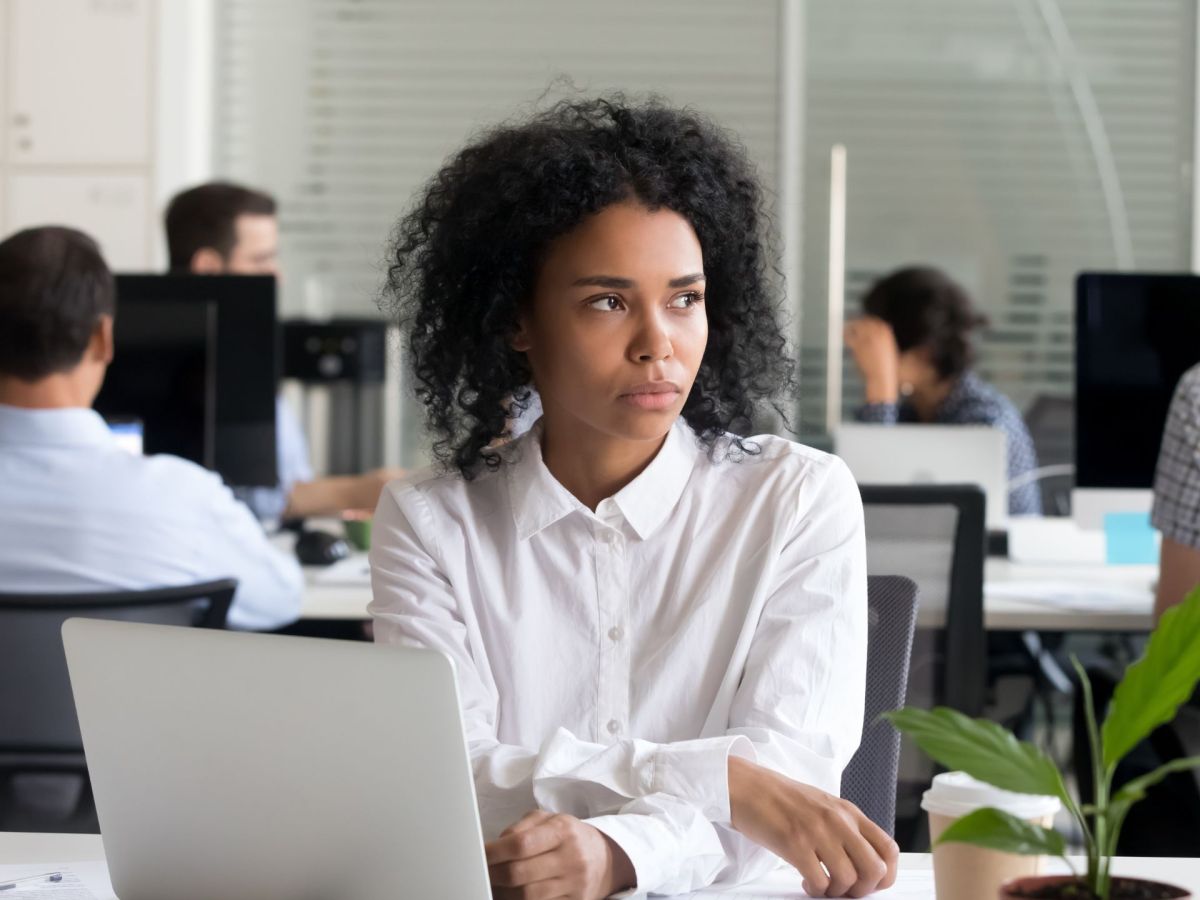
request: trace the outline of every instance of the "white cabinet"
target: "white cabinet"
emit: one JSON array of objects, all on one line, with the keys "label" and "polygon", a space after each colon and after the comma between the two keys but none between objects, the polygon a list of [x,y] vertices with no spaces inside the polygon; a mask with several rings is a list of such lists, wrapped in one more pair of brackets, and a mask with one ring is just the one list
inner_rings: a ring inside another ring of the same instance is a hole
[{"label": "white cabinet", "polygon": [[5,111],[7,164],[148,166],[151,158],[152,46],[153,0],[8,0],[8,107]]},{"label": "white cabinet", "polygon": [[6,197],[5,229],[9,233],[28,227],[52,224],[68,225],[86,232],[97,240],[110,267],[118,271],[144,271],[150,267],[152,231],[158,222],[150,203],[149,178],[142,174],[75,174],[20,173],[10,175],[3,190]]}]

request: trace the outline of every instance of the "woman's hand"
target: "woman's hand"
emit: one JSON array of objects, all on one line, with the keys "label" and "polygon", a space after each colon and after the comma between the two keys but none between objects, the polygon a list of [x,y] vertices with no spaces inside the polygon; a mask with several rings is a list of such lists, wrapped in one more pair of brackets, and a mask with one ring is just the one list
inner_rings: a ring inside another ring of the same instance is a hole
[{"label": "woman's hand", "polygon": [[864,380],[867,403],[897,403],[899,395],[899,353],[894,333],[888,323],[876,317],[868,316],[849,321],[845,326],[844,339]]},{"label": "woman's hand", "polygon": [[493,895],[498,900],[549,900],[553,898],[569,898],[573,900],[595,900],[634,886],[635,874],[629,859],[618,845],[597,829],[572,816],[538,810],[528,814],[504,831],[499,838],[484,845]]},{"label": "woman's hand", "polygon": [[729,788],[732,825],[739,832],[780,856],[802,873],[804,890],[814,897],[861,897],[894,884],[899,854],[897,843],[851,803],[735,756],[729,758]]}]

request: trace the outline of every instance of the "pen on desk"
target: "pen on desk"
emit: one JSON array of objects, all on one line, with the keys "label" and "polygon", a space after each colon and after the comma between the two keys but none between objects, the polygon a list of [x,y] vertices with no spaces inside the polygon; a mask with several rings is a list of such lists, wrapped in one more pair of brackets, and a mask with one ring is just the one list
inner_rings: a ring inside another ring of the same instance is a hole
[{"label": "pen on desk", "polygon": [[58,882],[62,880],[62,874],[59,872],[51,872],[38,875],[28,876],[12,880],[4,883],[0,883],[0,891],[14,889],[21,884],[42,879],[52,882]]}]

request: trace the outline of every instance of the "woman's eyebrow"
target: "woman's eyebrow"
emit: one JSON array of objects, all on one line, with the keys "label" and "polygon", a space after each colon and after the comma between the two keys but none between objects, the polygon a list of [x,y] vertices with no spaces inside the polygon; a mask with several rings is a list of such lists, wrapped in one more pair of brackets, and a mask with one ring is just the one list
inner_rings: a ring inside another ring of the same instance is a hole
[{"label": "woman's eyebrow", "polygon": [[[581,277],[573,282],[573,286],[597,286],[615,289],[629,289],[634,287],[636,283],[631,279],[614,276],[600,275]],[[670,288],[677,288],[684,287],[699,281],[705,280],[705,275],[701,272],[697,272],[671,279],[668,284]]]},{"label": "woman's eyebrow", "polygon": [[580,278],[573,282],[573,286],[597,286],[618,289],[628,289],[635,286],[635,282],[630,279],[613,276],[599,275],[594,276],[588,276]]}]

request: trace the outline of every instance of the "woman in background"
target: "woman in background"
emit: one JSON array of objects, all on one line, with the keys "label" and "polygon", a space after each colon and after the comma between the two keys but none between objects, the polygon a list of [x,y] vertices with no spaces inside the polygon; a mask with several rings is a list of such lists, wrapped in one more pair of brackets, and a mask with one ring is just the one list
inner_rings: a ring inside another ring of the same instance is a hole
[{"label": "woman in background", "polygon": [[[884,424],[913,423],[984,425],[1002,429],[1007,437],[1008,477],[1010,481],[1038,467],[1034,445],[1022,417],[1010,400],[972,371],[974,356],[972,332],[987,323],[976,311],[964,289],[939,270],[929,267],[908,267],[892,273],[874,284],[862,301],[864,316],[847,324],[845,339],[864,381],[865,402],[856,415],[860,421]],[[1009,493],[1009,514],[1041,514],[1039,486],[1031,481]]]}]

